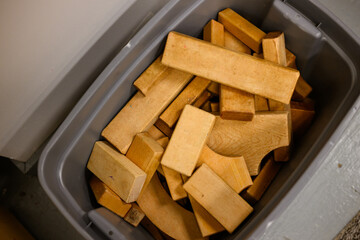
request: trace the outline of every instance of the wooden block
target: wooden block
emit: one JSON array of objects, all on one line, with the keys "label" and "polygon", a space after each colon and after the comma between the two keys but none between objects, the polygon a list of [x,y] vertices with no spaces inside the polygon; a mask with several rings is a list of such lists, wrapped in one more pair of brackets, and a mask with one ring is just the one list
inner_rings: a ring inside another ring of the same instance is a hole
[{"label": "wooden block", "polygon": [[266,98],[256,95],[254,97],[255,107],[255,111],[258,112],[265,111],[269,111],[268,100]]},{"label": "wooden block", "polygon": [[252,55],[255,57],[263,59],[264,58],[263,53],[255,53],[255,51]]},{"label": "wooden block", "polygon": [[224,41],[225,43],[224,36],[224,26],[220,23],[212,19],[206,25],[203,30],[203,38],[204,40],[212,43],[213,44],[220,46],[224,46]]},{"label": "wooden block", "polygon": [[219,103],[215,102],[211,102],[210,104],[211,110],[211,112],[219,112]]},{"label": "wooden block", "polygon": [[14,215],[9,212],[9,211],[2,207],[0,207],[0,229],[1,239],[8,240],[34,240],[34,239],[31,235],[24,227],[15,217]]},{"label": "wooden block", "polygon": [[311,92],[312,91],[312,87],[304,80],[302,76],[300,76],[295,88],[294,95],[293,93],[292,99],[297,100],[302,100],[306,98]]},{"label": "wooden block", "polygon": [[151,137],[155,140],[162,139],[160,138],[166,137],[156,126],[152,125],[147,131]]},{"label": "wooden block", "polygon": [[168,36],[162,61],[163,64],[215,81],[222,84],[285,103],[289,103],[297,81],[299,77],[299,73],[297,70],[280,66],[271,62],[242,53],[238,53],[189,36],[174,32],[170,32]]},{"label": "wooden block", "polygon": [[208,140],[207,144],[211,149],[219,154],[226,156],[243,156],[245,160],[251,176],[258,175],[260,164],[263,158],[271,151],[280,147],[288,146],[290,141],[290,135],[288,129],[288,112],[261,112],[254,115],[253,121],[244,121],[226,120],[216,117],[215,125]]},{"label": "wooden block", "polygon": [[108,186],[127,203],[135,201],[138,197],[146,179],[146,173],[137,166],[130,160],[126,157],[117,151],[111,146],[107,142],[101,141],[95,142],[95,144],[88,162],[87,167],[90,171],[94,173],[98,178]]},{"label": "wooden block", "polygon": [[208,91],[204,91],[199,97],[193,104],[194,107],[200,108],[210,99],[211,95]]},{"label": "wooden block", "polygon": [[256,52],[259,53],[261,49],[261,40],[266,34],[261,30],[241,16],[229,8],[228,8],[218,13],[218,19],[224,26],[226,30],[227,30],[240,40],[249,47]]},{"label": "wooden block", "polygon": [[165,166],[162,166],[163,172],[164,172],[164,176],[166,180],[169,190],[171,196],[174,201],[188,197],[187,196],[187,194],[183,188],[183,181],[180,173],[176,171]]},{"label": "wooden block", "polygon": [[136,203],[131,203],[132,206],[130,210],[126,215],[124,218],[125,221],[129,223],[135,227],[137,227],[144,218],[145,216],[145,214],[141,209]]},{"label": "wooden block", "polygon": [[313,106],[306,103],[291,102],[291,109],[292,123],[292,127],[294,138],[298,138],[302,136],[307,130],[311,124],[314,116],[315,116],[315,112]]},{"label": "wooden block", "polygon": [[146,96],[149,90],[154,84],[157,80],[161,79],[165,76],[161,76],[164,72],[166,75],[167,66],[163,65],[161,62],[162,55],[161,55],[142,73],[134,83],[134,85],[142,94]]},{"label": "wooden block", "polygon": [[165,174],[161,165],[159,165],[157,169],[157,172],[161,174],[163,176],[165,176]]},{"label": "wooden block", "polygon": [[220,116],[224,119],[234,120],[251,121],[255,113],[255,104],[254,95],[241,90],[230,87],[221,84],[220,89]]},{"label": "wooden block", "polygon": [[211,93],[217,96],[219,96],[219,84],[215,82],[210,82],[212,83],[208,86],[207,90]]},{"label": "wooden block", "polygon": [[161,184],[157,176],[154,176],[146,189],[137,202],[142,210],[155,226],[156,226],[162,231],[171,237],[177,239],[201,239],[201,233],[197,224],[195,217],[193,213],[185,209],[171,199],[171,198],[164,189]]},{"label": "wooden block", "polygon": [[142,192],[146,188],[151,179],[155,173],[160,163],[160,161],[164,151],[164,148],[147,133],[138,133],[135,137],[126,155],[126,157],[134,163],[147,174],[147,175]]},{"label": "wooden block", "polygon": [[278,172],[282,165],[281,163],[278,163],[274,161],[272,157],[266,162],[266,163],[262,169],[259,174],[255,179],[252,186],[248,188],[244,194],[242,195],[244,199],[253,204],[260,199],[263,194],[266,190]]},{"label": "wooden block", "polygon": [[274,152],[274,161],[279,162],[285,162],[289,160],[290,158],[290,147],[280,147],[282,148],[275,149]]},{"label": "wooden block", "polygon": [[271,61],[278,64],[282,66],[286,66],[287,62],[286,56],[285,39],[284,34],[281,32],[270,32],[262,39],[263,55],[265,60]]},{"label": "wooden block", "polygon": [[208,112],[211,112],[211,102],[209,101],[205,103],[201,108],[202,109]]},{"label": "wooden block", "polygon": [[139,91],[121,110],[102,132],[102,136],[105,138],[121,152],[125,154],[127,151],[135,135],[140,132],[147,131],[155,122],[163,111],[171,102],[192,78],[191,74],[168,68],[154,84],[144,97]]},{"label": "wooden block", "polygon": [[226,29],[224,32],[224,46],[228,49],[237,52],[242,52],[244,53],[251,54],[251,51],[249,47],[248,47],[233,35],[228,31]]},{"label": "wooden block", "polygon": [[161,114],[159,119],[170,128],[174,127],[177,121],[180,116],[183,109],[187,104],[193,104],[201,95],[204,92],[211,82],[212,81],[199,77],[195,77],[179,95],[169,106],[165,111]]},{"label": "wooden block", "polygon": [[248,215],[253,211],[252,207],[249,205],[213,171],[204,163],[190,178],[184,185],[184,189],[222,225],[228,232],[232,233],[241,222],[245,220]]},{"label": "wooden block", "polygon": [[296,62],[296,56],[291,52],[287,49],[286,50],[286,66],[289,67],[296,69],[297,69]]},{"label": "wooden block", "polygon": [[141,222],[140,224],[148,231],[155,240],[165,240],[160,230],[145,216]]},{"label": "wooden block", "polygon": [[168,126],[165,122],[160,119],[158,119],[155,123],[154,125],[166,136],[169,137],[171,137],[173,132],[173,129]]},{"label": "wooden block", "polygon": [[167,146],[169,141],[169,138],[165,136],[165,137],[158,139],[157,142],[164,148],[162,149],[166,149]]},{"label": "wooden block", "polygon": [[121,198],[105,184],[99,180],[96,176],[92,176],[90,180],[90,186],[94,194],[96,201],[101,205],[110,210],[121,217],[123,217],[128,213],[131,208],[131,204],[123,202]]},{"label": "wooden block", "polygon": [[187,176],[191,176],[203,147],[214,124],[215,120],[214,116],[204,111],[187,104],[182,113],[172,136],[161,161],[162,165],[172,169]]},{"label": "wooden block", "polygon": [[216,153],[212,150],[206,145],[205,145],[197,163],[197,167],[200,167],[204,162],[236,192],[239,193],[248,187],[252,185],[252,180],[250,175],[245,161],[243,157],[227,157]]},{"label": "wooden block", "polygon": [[205,237],[224,231],[225,229],[217,220],[190,195],[189,194],[189,199],[195,216],[201,232],[203,237]]}]

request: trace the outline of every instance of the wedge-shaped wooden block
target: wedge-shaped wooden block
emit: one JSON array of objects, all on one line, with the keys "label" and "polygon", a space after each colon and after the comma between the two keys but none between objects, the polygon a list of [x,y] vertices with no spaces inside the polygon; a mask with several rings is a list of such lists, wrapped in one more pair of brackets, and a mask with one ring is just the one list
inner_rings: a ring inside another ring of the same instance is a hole
[{"label": "wedge-shaped wooden block", "polygon": [[135,201],[138,197],[146,179],[146,173],[137,166],[130,160],[112,147],[107,142],[101,141],[95,142],[95,144],[88,162],[87,167],[90,171],[94,173],[98,178],[108,186],[127,203]]},{"label": "wedge-shaped wooden block", "polygon": [[187,176],[191,175],[194,169],[202,150],[202,149],[206,142],[209,134],[215,122],[215,116],[190,105],[186,105],[182,113],[172,136],[161,161],[161,164]]},{"label": "wedge-shaped wooden block", "polygon": [[193,104],[194,107],[200,108],[210,99],[211,95],[208,91],[204,91],[199,97]]},{"label": "wedge-shaped wooden block", "polygon": [[163,64],[215,81],[222,84],[285,103],[289,103],[292,94],[299,76],[299,72],[294,69],[280,66],[274,63],[242,53],[238,53],[189,36],[174,32],[170,32],[168,36],[162,61]]},{"label": "wedge-shaped wooden block", "polygon": [[314,116],[315,116],[315,113],[313,103],[299,102],[291,102],[291,108],[292,124],[292,128],[294,136],[294,138],[298,138],[302,136],[307,130],[311,124]]},{"label": "wedge-shaped wooden block", "polygon": [[232,233],[246,218],[252,211],[252,207],[233,190],[209,167],[204,163],[190,178],[184,185],[184,189],[222,225],[228,232]]},{"label": "wedge-shaped wooden block", "polygon": [[130,203],[126,203],[122,201],[120,197],[105,184],[99,179],[95,176],[93,176],[90,180],[90,186],[94,194],[96,201],[101,205],[110,210],[121,217],[126,217],[124,216],[128,213],[132,206]]},{"label": "wedge-shaped wooden block", "polygon": [[226,30],[227,30],[239,39],[245,44],[253,50],[258,53],[261,49],[261,43],[262,39],[266,34],[261,30],[244,18],[229,8],[228,8],[218,13],[218,17],[219,21],[223,24]]},{"label": "wedge-shaped wooden block", "polygon": [[284,34],[281,32],[270,32],[262,39],[263,53],[264,59],[268,60],[283,66],[286,66],[287,62],[286,56],[285,39]]},{"label": "wedge-shaped wooden block", "polygon": [[230,87],[221,84],[220,89],[220,116],[224,119],[234,120],[251,121],[255,113],[255,104],[254,95],[241,90]]},{"label": "wedge-shaped wooden block", "polygon": [[195,77],[179,95],[169,106],[160,116],[159,120],[166,124],[169,128],[173,128],[177,121],[180,116],[183,109],[187,104],[193,104],[201,95],[204,92],[211,82],[212,81],[199,77]]},{"label": "wedge-shaped wooden block", "polygon": [[135,227],[137,227],[144,218],[145,216],[145,214],[141,209],[136,203],[131,203],[132,207],[131,208],[124,218],[125,221],[129,223]]},{"label": "wedge-shaped wooden block", "polygon": [[162,156],[164,151],[163,147],[156,141],[147,133],[138,133],[135,137],[126,155],[130,160],[134,163],[147,174],[145,182],[142,189],[145,189],[158,168]]},{"label": "wedge-shaped wooden block", "polygon": [[248,188],[244,194],[243,195],[244,199],[253,204],[257,201],[260,200],[261,197],[268,187],[278,172],[281,166],[282,166],[281,163],[278,163],[274,161],[272,157],[265,163],[265,164],[259,174],[255,179],[252,186]]},{"label": "wedge-shaped wooden block", "polygon": [[201,232],[203,237],[205,237],[224,231],[225,229],[217,220],[190,195],[189,194],[189,199],[195,216]]},{"label": "wedge-shaped wooden block", "polygon": [[164,172],[164,176],[166,180],[169,190],[171,196],[174,201],[176,201],[187,197],[187,194],[183,188],[183,181],[180,173],[176,171],[165,166],[162,166],[163,172]]},{"label": "wedge-shaped wooden block", "polygon": [[225,156],[243,156],[246,162],[250,175],[254,176],[258,174],[261,161],[269,152],[280,147],[288,146],[290,141],[290,136],[288,128],[288,112],[262,112],[255,114],[255,115],[252,121],[246,121],[224,120],[217,116],[215,124],[207,143],[210,148],[216,152]]},{"label": "wedge-shaped wooden block", "polygon": [[167,67],[168,66],[162,65],[161,60],[162,56],[160,56],[142,73],[134,83],[134,85],[142,94],[146,96],[149,90],[154,84],[157,80],[161,79],[165,76],[161,76],[164,72],[166,76],[167,72],[168,74]]},{"label": "wedge-shaped wooden block", "polygon": [[166,137],[158,128],[153,125],[147,130],[147,134],[148,132],[150,136],[155,140],[162,139],[160,138]]},{"label": "wedge-shaped wooden block", "polygon": [[157,176],[154,176],[146,189],[137,202],[142,210],[151,221],[155,225],[162,231],[171,237],[177,239],[202,239],[200,231],[193,213],[185,209],[171,199],[171,198],[164,189],[161,184]]},{"label": "wedge-shaped wooden block", "polygon": [[265,111],[269,111],[268,100],[266,98],[256,95],[254,96],[255,106],[255,111],[258,112]]},{"label": "wedge-shaped wooden block", "polygon": [[134,137],[137,133],[145,131],[153,125],[161,113],[178,94],[192,78],[192,74],[185,73],[174,69],[168,68],[165,74],[161,74],[162,77],[156,81],[148,92],[146,96],[144,96],[139,92],[128,102],[102,132],[102,136],[104,137],[121,152],[125,154],[127,151]]},{"label": "wedge-shaped wooden block", "polygon": [[212,150],[205,144],[196,166],[201,166],[204,162],[236,192],[239,193],[246,188],[252,185],[252,180],[250,175],[245,161],[243,157],[227,157],[216,153]]},{"label": "wedge-shaped wooden block", "polygon": [[220,23],[214,20],[210,20],[204,28],[203,31],[203,38],[204,40],[212,43],[218,46],[224,46],[225,39],[224,38],[224,26]]},{"label": "wedge-shaped wooden block", "polygon": [[233,35],[228,31],[226,29],[224,32],[224,46],[228,49],[237,52],[241,52],[249,54],[251,54],[251,51],[249,47],[248,47]]}]

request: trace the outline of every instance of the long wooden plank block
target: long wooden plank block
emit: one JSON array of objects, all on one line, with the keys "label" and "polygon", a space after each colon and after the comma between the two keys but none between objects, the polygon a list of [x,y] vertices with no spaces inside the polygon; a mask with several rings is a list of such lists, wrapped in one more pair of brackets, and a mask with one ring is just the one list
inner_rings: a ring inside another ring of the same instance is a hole
[{"label": "long wooden plank block", "polygon": [[168,67],[162,64],[161,61],[162,55],[161,55],[142,73],[134,83],[134,85],[142,94],[146,96],[150,88],[153,86],[156,81],[164,77],[165,76],[160,76],[164,73],[168,72],[166,71]]},{"label": "long wooden plank block", "polygon": [[225,120],[217,116],[215,124],[207,143],[210,148],[219,154],[226,156],[243,156],[246,162],[250,175],[254,176],[258,174],[262,159],[271,151],[280,147],[288,146],[290,142],[290,135],[288,129],[288,112],[260,112],[254,115],[253,121],[247,121]]},{"label": "long wooden plank block", "polygon": [[128,213],[132,206],[131,204],[123,202],[121,198],[105,184],[99,179],[95,176],[91,176],[93,177],[90,180],[90,186],[94,194],[96,201],[101,205],[110,210],[121,217],[126,217],[124,216]]},{"label": "long wooden plank block", "polygon": [[258,53],[260,52],[261,48],[261,40],[266,34],[261,30],[244,18],[229,8],[228,8],[218,13],[218,17],[219,21],[223,24],[226,30],[227,30],[239,39],[245,44],[253,50]]},{"label": "long wooden plank block", "polygon": [[248,47],[233,35],[228,31],[226,29],[224,32],[224,46],[228,49],[237,52],[242,52],[247,54],[251,54],[251,51],[249,47]]},{"label": "long wooden plank block", "polygon": [[146,179],[146,173],[137,166],[130,160],[126,157],[117,151],[111,146],[107,142],[101,141],[95,142],[95,144],[88,162],[87,167],[90,171],[94,173],[98,178],[108,186],[127,203],[135,201],[138,197]]},{"label": "long wooden plank block", "polygon": [[194,107],[200,108],[210,99],[211,95],[208,91],[204,91],[199,97],[193,104]]},{"label": "long wooden plank block", "polygon": [[299,77],[299,72],[291,68],[283,67],[276,64],[247,54],[239,53],[220,47],[214,45],[205,41],[201,40],[175,32],[170,32],[168,36],[162,61],[163,64],[215,81],[222,84],[285,103],[289,103],[297,81]]},{"label": "long wooden plank block", "polygon": [[159,120],[166,124],[169,128],[173,128],[181,114],[182,111],[186,104],[193,104],[200,96],[204,92],[211,82],[212,81],[199,77],[195,77],[186,87],[179,95],[159,117]]},{"label": "long wooden plank block", "polygon": [[195,216],[201,232],[203,237],[205,237],[224,231],[225,229],[208,211],[204,208],[190,195],[189,194],[189,199]]},{"label": "long wooden plank block", "polygon": [[150,183],[141,196],[137,201],[138,204],[143,211],[150,220],[155,225],[162,231],[171,237],[177,239],[203,239],[200,232],[197,222],[193,213],[185,209],[171,199],[171,198],[164,189],[161,184],[157,176],[154,176]]},{"label": "long wooden plank block", "polygon": [[158,118],[154,125],[166,136],[169,137],[171,137],[173,132],[173,128],[171,128],[163,121],[159,119]]},{"label": "long wooden plank block", "polygon": [[129,223],[135,227],[137,227],[144,218],[145,216],[145,214],[141,209],[136,203],[131,203],[132,206],[130,210],[126,215],[124,218],[125,221]]},{"label": "long wooden plank block", "polygon": [[196,166],[201,166],[204,162],[236,192],[239,193],[243,190],[252,185],[253,183],[245,161],[243,157],[227,157],[216,153],[212,150],[205,144]]},{"label": "long wooden plank block", "polygon": [[155,173],[160,163],[160,161],[164,151],[163,147],[156,141],[147,133],[138,133],[135,137],[126,155],[130,160],[134,163],[147,174],[147,175],[142,192],[146,188],[151,179]]},{"label": "long wooden plank block", "polygon": [[278,172],[282,164],[274,161],[272,157],[265,163],[265,164],[259,174],[255,179],[252,186],[247,189],[242,195],[244,199],[253,204],[260,199]]},{"label": "long wooden plank block", "polygon": [[168,68],[165,75],[162,73],[163,78],[157,80],[148,92],[146,96],[144,96],[139,92],[128,102],[102,132],[102,136],[108,140],[113,145],[122,153],[126,153],[134,137],[137,133],[145,131],[153,125],[161,113],[186,85],[191,80],[192,76],[191,74]]},{"label": "long wooden plank block", "polygon": [[231,188],[204,163],[190,178],[184,185],[184,189],[222,225],[223,225],[226,230],[231,233],[240,225],[253,210],[251,206],[244,200]]},{"label": "long wooden plank block", "polygon": [[215,122],[215,116],[200,109],[194,107],[190,105],[186,105],[182,113],[161,161],[161,164],[187,176],[191,176],[202,150],[202,149],[206,142],[209,134]]}]

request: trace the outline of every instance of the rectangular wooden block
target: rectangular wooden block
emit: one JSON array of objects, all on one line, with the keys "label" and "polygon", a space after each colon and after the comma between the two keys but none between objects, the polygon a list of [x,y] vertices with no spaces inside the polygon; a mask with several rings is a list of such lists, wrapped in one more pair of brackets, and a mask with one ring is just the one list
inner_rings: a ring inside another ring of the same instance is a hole
[{"label": "rectangular wooden block", "polygon": [[219,21],[223,24],[226,30],[227,30],[239,39],[245,44],[253,50],[258,53],[261,49],[261,43],[262,39],[266,34],[261,30],[244,18],[229,8],[228,8],[218,13],[218,17]]},{"label": "rectangular wooden block", "polygon": [[161,62],[162,55],[161,55],[142,73],[134,83],[134,85],[142,94],[146,96],[149,90],[153,85],[156,81],[162,78],[161,75],[166,72],[167,68],[167,66],[163,65]]},{"label": "rectangular wooden block", "polygon": [[146,173],[137,166],[130,160],[126,157],[117,151],[106,142],[102,141],[95,142],[95,144],[88,162],[87,167],[90,171],[94,173],[98,178],[108,186],[127,203],[135,201],[138,197],[146,179]]},{"label": "rectangular wooden block", "polygon": [[203,237],[205,237],[224,231],[225,229],[210,213],[197,202],[196,201],[191,195],[189,195],[189,199],[200,230]]},{"label": "rectangular wooden block", "polygon": [[252,203],[253,204],[260,199],[278,172],[281,166],[282,166],[281,163],[278,163],[274,161],[272,157],[266,162],[266,163],[258,175],[253,182],[253,185],[247,189],[243,196],[247,201]]},{"label": "rectangular wooden block", "polygon": [[300,76],[295,88],[294,95],[293,93],[292,99],[297,100],[302,100],[306,98],[311,93],[312,89],[312,87],[304,80],[302,76]]},{"label": "rectangular wooden block", "polygon": [[157,140],[166,136],[155,126],[153,124],[147,131],[148,134],[155,140]]},{"label": "rectangular wooden block", "polygon": [[169,190],[171,196],[174,201],[176,201],[187,197],[187,194],[183,188],[183,181],[180,173],[176,171],[165,166],[162,166],[163,172],[164,172],[164,176],[166,180]]},{"label": "rectangular wooden block", "polygon": [[200,108],[210,99],[211,95],[208,91],[204,91],[199,97],[193,104],[194,107]]},{"label": "rectangular wooden block", "polygon": [[219,90],[220,92],[219,87],[219,83],[215,82],[211,82],[211,83],[207,89],[208,91],[216,96],[220,95],[219,94]]},{"label": "rectangular wooden block", "polygon": [[131,203],[132,207],[131,208],[124,218],[125,221],[129,223],[135,227],[137,227],[144,218],[145,216],[145,214],[141,209],[136,203]]},{"label": "rectangular wooden block", "polygon": [[170,128],[173,128],[181,114],[182,111],[186,104],[193,104],[201,95],[204,92],[211,82],[212,81],[199,77],[195,77],[179,95],[169,106],[160,116],[160,120],[164,123]]},{"label": "rectangular wooden block", "polygon": [[255,106],[255,111],[258,112],[265,111],[269,111],[268,100],[266,98],[256,95],[254,96]]},{"label": "rectangular wooden block", "polygon": [[163,147],[156,141],[147,133],[138,133],[135,137],[126,155],[130,160],[134,163],[147,174],[147,176],[143,188],[144,189],[146,188],[157,169],[160,163],[160,161],[164,151]]},{"label": "rectangular wooden block", "polygon": [[224,46],[228,49],[237,52],[242,52],[247,54],[251,54],[251,51],[249,47],[248,47],[242,42],[228,31],[226,29],[224,32]]},{"label": "rectangular wooden block", "polygon": [[122,153],[126,153],[135,135],[140,132],[148,130],[155,122],[163,111],[171,102],[192,78],[192,74],[185,73],[174,69],[168,68],[162,78],[156,81],[145,97],[139,92],[125,105],[111,122],[107,126],[102,132],[102,136],[108,140],[113,145]]},{"label": "rectangular wooden block", "polygon": [[244,200],[205,164],[203,164],[190,178],[184,185],[184,189],[222,225],[228,232],[232,233],[246,218],[253,210],[251,206]]},{"label": "rectangular wooden block", "polygon": [[216,102],[212,102],[210,103],[211,111],[212,112],[219,112],[219,107],[220,109],[219,105],[220,104]]},{"label": "rectangular wooden block", "polygon": [[182,113],[172,136],[161,161],[161,164],[187,176],[191,176],[199,157],[203,147],[215,122],[215,117],[211,114],[187,104]]},{"label": "rectangular wooden block", "polygon": [[201,40],[175,32],[170,32],[168,36],[162,61],[163,64],[215,81],[222,84],[285,103],[289,103],[297,81],[299,77],[299,72],[291,68],[283,67],[271,62],[242,53],[237,53],[228,49],[222,48]]},{"label": "rectangular wooden block", "polygon": [[155,123],[154,125],[166,136],[169,137],[171,137],[173,132],[173,128],[171,128],[163,121],[159,118]]},{"label": "rectangular wooden block", "polygon": [[99,179],[95,176],[91,176],[93,177],[90,180],[90,186],[94,194],[96,201],[101,205],[110,210],[121,217],[124,217],[128,212],[131,208],[132,205],[128,203],[123,202],[121,198],[105,184]]},{"label": "rectangular wooden block", "polygon": [[230,87],[221,84],[220,89],[220,116],[224,119],[234,120],[251,121],[255,113],[255,102],[254,95],[247,92]]}]

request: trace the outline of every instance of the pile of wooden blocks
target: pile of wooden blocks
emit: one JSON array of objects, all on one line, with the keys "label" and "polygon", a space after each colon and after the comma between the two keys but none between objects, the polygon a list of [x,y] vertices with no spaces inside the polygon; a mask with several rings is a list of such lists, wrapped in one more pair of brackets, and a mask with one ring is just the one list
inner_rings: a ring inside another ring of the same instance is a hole
[{"label": "pile of wooden blocks", "polygon": [[296,69],[295,56],[285,48],[284,33],[271,31],[268,35],[229,8],[218,13],[218,21],[212,20],[204,27],[202,40],[174,32],[169,33],[163,55],[154,61],[134,83],[138,91],[101,133],[107,141],[96,142],[87,166],[95,176],[91,179],[90,184],[97,201],[136,227],[140,222],[158,239],[170,238],[179,239],[201,239],[225,230],[231,233],[253,212],[252,206],[262,195],[281,167],[282,162],[288,161],[291,143],[308,128],[314,115],[314,103],[307,97],[312,89]]}]

